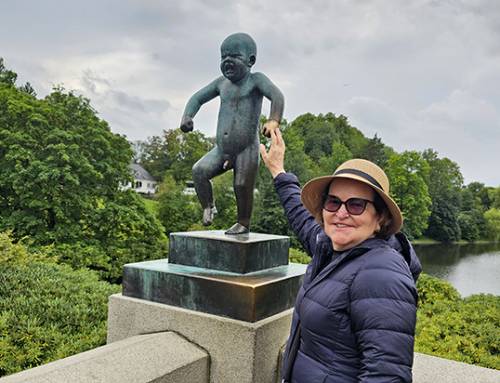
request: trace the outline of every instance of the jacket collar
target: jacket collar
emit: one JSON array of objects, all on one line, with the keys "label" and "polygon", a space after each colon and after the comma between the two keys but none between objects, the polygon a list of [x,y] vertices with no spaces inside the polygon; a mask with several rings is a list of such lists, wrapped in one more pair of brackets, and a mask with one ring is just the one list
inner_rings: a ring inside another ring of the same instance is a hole
[{"label": "jacket collar", "polygon": [[342,252],[334,252],[330,238],[323,232],[318,235],[317,240],[318,252],[317,254],[318,258],[313,268],[310,282],[307,286],[303,285],[306,292],[325,278],[340,265],[348,260],[355,258],[374,248],[388,245],[385,240],[377,238],[369,238],[358,245],[352,248]]},{"label": "jacket collar", "polygon": [[[369,238],[353,248],[342,252],[334,252],[331,241],[331,240],[323,230],[317,235],[317,241],[319,260],[317,267],[321,272],[332,264],[337,265],[346,259],[353,256],[349,256],[352,250],[359,248],[366,249],[362,252],[383,246],[388,246],[399,252],[405,259],[409,267],[414,280],[415,282],[422,270],[421,264],[410,242],[404,234],[400,232],[385,239],[379,238]],[[334,262],[338,257],[340,261]],[[317,270],[313,275],[317,274]]]}]

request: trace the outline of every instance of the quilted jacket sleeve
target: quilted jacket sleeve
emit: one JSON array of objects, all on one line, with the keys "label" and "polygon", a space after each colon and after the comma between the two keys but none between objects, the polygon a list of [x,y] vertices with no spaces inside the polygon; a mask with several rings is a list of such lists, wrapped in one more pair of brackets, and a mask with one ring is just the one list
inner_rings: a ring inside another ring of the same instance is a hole
[{"label": "quilted jacket sleeve", "polygon": [[315,255],[316,237],[322,230],[321,226],[316,222],[314,218],[304,207],[301,202],[300,197],[301,190],[299,182],[296,176],[291,173],[282,173],[274,178],[274,184],[287,218],[292,229],[310,256]]},{"label": "quilted jacket sleeve", "polygon": [[358,347],[361,353],[361,372],[358,378],[360,382],[370,383],[411,382],[413,377],[411,372],[413,360],[414,334],[416,315],[417,294],[415,284],[407,264],[399,253],[389,248],[385,248],[371,251],[365,259],[363,266],[356,275],[352,283],[350,291],[351,302],[350,306],[352,326],[356,336]]}]

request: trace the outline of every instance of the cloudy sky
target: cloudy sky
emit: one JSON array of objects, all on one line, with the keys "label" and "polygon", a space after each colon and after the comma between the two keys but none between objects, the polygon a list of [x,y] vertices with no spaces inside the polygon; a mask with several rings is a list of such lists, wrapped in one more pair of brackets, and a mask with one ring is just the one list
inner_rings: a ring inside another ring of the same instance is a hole
[{"label": "cloudy sky", "polygon": [[[4,58],[7,66],[18,73],[20,82],[30,81],[40,97],[46,95],[54,85],[62,85],[89,98],[101,117],[108,121],[113,131],[134,140],[161,134],[163,129],[177,128],[185,104],[190,95],[219,75],[219,45],[228,34],[241,31],[251,34],[259,45],[255,71],[262,71],[280,87],[286,98],[285,116],[289,121],[306,112],[343,114],[369,138],[376,134],[396,150],[421,150],[431,147],[459,164],[466,182],[479,181],[491,186],[500,186],[500,2],[494,0],[386,1],[286,0],[231,1],[219,0],[192,1],[114,0],[58,1],[54,0],[1,0],[0,5],[0,57]],[[195,120],[195,128],[214,136],[218,102],[214,100],[201,109]],[[269,104],[265,103],[264,110],[268,114]]]}]

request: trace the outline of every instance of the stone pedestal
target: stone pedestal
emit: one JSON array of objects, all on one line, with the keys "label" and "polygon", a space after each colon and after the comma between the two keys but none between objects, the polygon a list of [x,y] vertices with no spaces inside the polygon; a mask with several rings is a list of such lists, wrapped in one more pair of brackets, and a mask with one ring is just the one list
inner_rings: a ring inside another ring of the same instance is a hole
[{"label": "stone pedestal", "polygon": [[108,343],[115,342],[135,335],[166,331],[173,331],[207,351],[210,356],[210,383],[276,383],[278,379],[278,361],[280,349],[286,342],[290,329],[292,308],[262,320],[252,323],[194,311],[149,301],[127,297],[117,294],[111,296],[109,300],[108,327]]},{"label": "stone pedestal", "polygon": [[171,305],[245,321],[254,322],[270,316],[292,307],[304,273],[304,266],[297,264],[288,265],[246,274],[239,274],[168,263],[166,259],[125,265],[123,283],[123,295]]},{"label": "stone pedestal", "polygon": [[110,297],[108,323],[108,343],[135,335],[163,331],[173,331],[206,350],[210,356],[210,383],[274,383],[278,378],[278,363],[279,351],[286,341],[289,333],[292,308],[306,269],[305,265],[288,264],[289,237],[251,233],[244,235],[228,236],[221,232],[200,232],[174,233],[170,236],[169,259],[144,262],[125,265],[123,279],[123,294]]},{"label": "stone pedestal", "polygon": [[202,268],[244,274],[267,269],[288,264],[289,237],[284,236],[254,233],[238,235],[225,235],[223,231],[195,231],[187,232],[171,233],[170,238],[169,263],[190,266],[194,266]]}]

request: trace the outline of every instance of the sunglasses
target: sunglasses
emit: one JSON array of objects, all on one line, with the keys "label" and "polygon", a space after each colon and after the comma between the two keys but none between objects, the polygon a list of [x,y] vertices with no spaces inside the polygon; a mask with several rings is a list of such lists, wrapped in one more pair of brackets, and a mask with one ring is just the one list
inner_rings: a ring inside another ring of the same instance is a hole
[{"label": "sunglasses", "polygon": [[348,200],[344,201],[335,196],[327,195],[324,201],[323,205],[323,209],[329,212],[337,212],[344,203],[346,209],[349,214],[354,215],[361,215],[365,211],[367,203],[373,203],[373,201],[368,200],[360,198],[349,198]]}]

